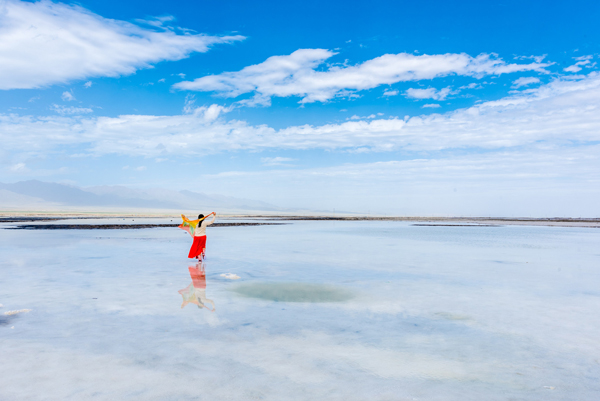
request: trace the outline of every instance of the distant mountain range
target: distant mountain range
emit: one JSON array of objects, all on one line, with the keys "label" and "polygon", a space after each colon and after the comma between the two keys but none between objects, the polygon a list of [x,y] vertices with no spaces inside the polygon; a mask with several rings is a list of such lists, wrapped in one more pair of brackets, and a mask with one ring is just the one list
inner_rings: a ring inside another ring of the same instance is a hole
[{"label": "distant mountain range", "polygon": [[265,202],[231,197],[220,195],[210,195],[188,191],[177,191],[162,189],[134,189],[123,186],[102,186],[82,188],[62,184],[30,180],[10,184],[0,183],[0,209],[19,210],[33,209],[38,210],[74,208],[115,209],[146,209],[207,211],[209,209],[235,211],[282,211],[283,209]]}]

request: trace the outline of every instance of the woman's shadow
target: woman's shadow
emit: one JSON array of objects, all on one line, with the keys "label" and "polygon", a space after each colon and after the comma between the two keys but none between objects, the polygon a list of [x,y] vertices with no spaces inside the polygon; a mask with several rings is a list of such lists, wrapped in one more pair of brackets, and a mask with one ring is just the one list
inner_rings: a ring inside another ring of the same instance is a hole
[{"label": "woman's shadow", "polygon": [[[205,261],[200,261],[193,266],[189,266],[188,268],[192,281],[187,288],[177,291],[183,296],[183,302],[181,308],[183,308],[189,303],[196,304],[200,309],[205,308],[212,312],[216,311],[214,302],[206,297],[206,282]],[[213,305],[211,309],[207,305],[207,304]]]}]

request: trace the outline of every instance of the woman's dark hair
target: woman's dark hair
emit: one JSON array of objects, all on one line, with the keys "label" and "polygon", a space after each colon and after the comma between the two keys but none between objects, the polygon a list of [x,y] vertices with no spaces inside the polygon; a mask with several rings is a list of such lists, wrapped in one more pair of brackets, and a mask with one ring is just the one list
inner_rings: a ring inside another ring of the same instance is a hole
[{"label": "woman's dark hair", "polygon": [[[198,217],[198,219],[200,219],[204,218],[204,215],[203,214],[199,214]],[[199,226],[201,226],[203,222],[204,221],[200,221]]]}]

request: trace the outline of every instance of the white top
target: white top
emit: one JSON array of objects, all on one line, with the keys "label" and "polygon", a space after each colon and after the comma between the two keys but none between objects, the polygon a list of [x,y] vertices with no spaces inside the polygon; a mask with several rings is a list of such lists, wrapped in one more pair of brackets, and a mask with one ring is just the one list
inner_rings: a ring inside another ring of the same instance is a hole
[{"label": "white top", "polygon": [[212,221],[208,222],[206,218],[205,220],[201,221],[196,229],[195,228],[194,235],[195,237],[204,236],[206,235],[206,226],[213,224],[216,218],[216,215],[213,215]]}]

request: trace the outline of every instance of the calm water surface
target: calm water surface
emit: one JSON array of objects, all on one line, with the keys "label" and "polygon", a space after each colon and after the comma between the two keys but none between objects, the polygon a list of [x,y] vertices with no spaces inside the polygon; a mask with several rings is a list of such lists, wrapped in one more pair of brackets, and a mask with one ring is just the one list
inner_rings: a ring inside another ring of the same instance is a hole
[{"label": "calm water surface", "polygon": [[[198,266],[186,258],[192,238],[177,228],[130,230],[0,230],[0,400],[113,400],[117,399],[182,400],[597,400],[600,393],[600,229],[508,226],[496,227],[418,227],[402,222],[294,222],[289,225],[208,228],[207,263]],[[32,310],[10,315],[4,313],[24,309]],[[230,272],[240,279],[223,277]]]}]

